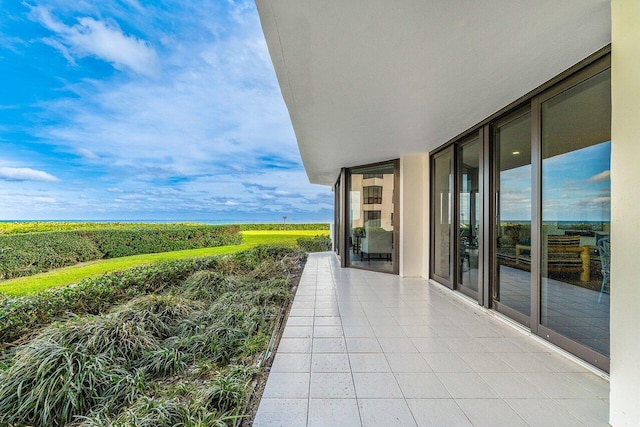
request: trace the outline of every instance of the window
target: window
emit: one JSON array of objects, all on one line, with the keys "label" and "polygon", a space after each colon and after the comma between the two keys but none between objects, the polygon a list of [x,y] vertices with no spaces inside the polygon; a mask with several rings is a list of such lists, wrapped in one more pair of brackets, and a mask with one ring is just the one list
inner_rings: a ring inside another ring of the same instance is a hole
[{"label": "window", "polygon": [[370,226],[375,226],[379,227],[381,222],[380,223],[381,217],[381,211],[377,210],[373,210],[375,211],[364,211],[364,216],[365,224],[369,225]]},{"label": "window", "polygon": [[363,174],[363,179],[369,179],[376,178],[383,179],[383,174],[376,174],[371,173],[367,174]]},{"label": "window", "polygon": [[368,186],[363,188],[363,195],[364,199],[363,204],[382,204],[382,191],[383,187],[379,186]]}]

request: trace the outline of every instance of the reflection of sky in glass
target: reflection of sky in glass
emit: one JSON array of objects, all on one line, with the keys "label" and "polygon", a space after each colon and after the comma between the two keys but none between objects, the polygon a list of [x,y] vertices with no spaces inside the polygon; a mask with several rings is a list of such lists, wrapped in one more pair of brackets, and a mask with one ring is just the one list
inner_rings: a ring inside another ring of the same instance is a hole
[{"label": "reflection of sky in glass", "polygon": [[611,145],[608,141],[598,144],[543,160],[543,221],[610,221],[610,157]]},{"label": "reflection of sky in glass", "polygon": [[531,165],[527,165],[501,172],[500,175],[500,211],[501,221],[530,221],[531,217]]},{"label": "reflection of sky in glass", "polygon": [[[609,141],[543,160],[543,221],[610,221],[610,155],[611,145]],[[527,165],[500,173],[501,184],[501,221],[530,221],[531,198],[531,166]]]}]

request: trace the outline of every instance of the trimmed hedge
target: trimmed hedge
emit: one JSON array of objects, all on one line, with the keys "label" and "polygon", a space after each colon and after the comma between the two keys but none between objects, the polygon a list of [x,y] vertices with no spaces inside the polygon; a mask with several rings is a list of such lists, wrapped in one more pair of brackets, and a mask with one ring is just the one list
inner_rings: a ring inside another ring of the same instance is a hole
[{"label": "trimmed hedge", "polygon": [[326,223],[318,223],[300,224],[294,223],[288,224],[271,223],[273,224],[239,224],[240,230],[243,231],[264,231],[287,230],[330,230],[330,224]]},{"label": "trimmed hedge", "polygon": [[332,243],[330,237],[325,235],[317,235],[313,237],[306,237],[297,239],[297,244],[303,251],[308,252],[317,252],[332,251]]},{"label": "trimmed hedge", "polygon": [[[61,231],[76,231],[81,230],[85,231],[89,230],[123,228],[152,228],[161,226],[164,224],[152,223],[134,223],[112,222],[70,222],[48,221],[28,221],[4,222],[0,221],[0,234],[19,234],[40,232]],[[165,225],[180,226],[184,226],[205,225],[205,224],[185,222],[183,223],[169,223]]]},{"label": "trimmed hedge", "polygon": [[108,312],[113,306],[138,296],[161,292],[180,284],[196,271],[215,271],[222,274],[241,275],[262,280],[267,280],[293,267],[305,255],[294,248],[275,246],[259,246],[248,250],[225,256],[216,256],[174,261],[147,266],[135,267],[127,270],[106,274],[100,277],[84,279],[78,284],[44,291],[33,295],[21,297],[7,297],[0,294],[0,348],[3,343],[10,343],[56,320],[71,316],[90,314],[102,314]]},{"label": "trimmed hedge", "polygon": [[223,226],[189,225],[157,225],[134,228],[123,228],[50,232],[6,235],[0,235],[0,280],[31,275],[92,260],[113,258],[141,254],[163,252],[238,244],[242,242],[238,226],[231,225]]}]

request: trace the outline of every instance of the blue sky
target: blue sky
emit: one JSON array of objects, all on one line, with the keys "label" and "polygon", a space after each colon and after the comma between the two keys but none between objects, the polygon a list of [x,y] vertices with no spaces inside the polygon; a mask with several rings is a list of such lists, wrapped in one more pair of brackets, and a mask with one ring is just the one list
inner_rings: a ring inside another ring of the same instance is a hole
[{"label": "blue sky", "polygon": [[332,217],[332,193],[328,187],[310,185],[303,168],[286,108],[282,100],[253,1],[46,0],[25,2],[0,0],[0,76],[0,220],[39,219],[209,220],[280,221],[285,214],[289,221],[330,221]]}]

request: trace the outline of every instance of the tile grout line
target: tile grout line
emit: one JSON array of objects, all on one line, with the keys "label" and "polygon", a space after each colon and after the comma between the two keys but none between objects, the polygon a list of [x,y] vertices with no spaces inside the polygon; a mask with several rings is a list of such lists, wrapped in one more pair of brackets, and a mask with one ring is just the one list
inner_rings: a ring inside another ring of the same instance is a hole
[{"label": "tile grout line", "polygon": [[314,281],[314,291],[313,312],[311,332],[311,344],[309,361],[309,380],[307,402],[307,409],[306,426],[309,426],[310,419],[309,418],[310,413],[311,389],[311,375],[313,363],[314,334],[315,324],[315,314],[317,298],[318,269],[319,263],[318,260],[315,264]]},{"label": "tile grout line", "polygon": [[[350,358],[350,354],[349,349],[346,343],[346,335],[344,329],[344,324],[342,320],[342,313],[339,305],[337,301],[338,300],[337,296],[338,296],[337,292],[338,282],[335,278],[335,275],[333,275],[334,286],[336,290],[336,303],[338,307],[338,313],[340,318],[340,322],[342,333],[343,338],[345,342],[345,346],[351,377],[352,382],[354,391],[354,396],[360,424],[361,427],[363,424],[357,392],[355,385],[354,373]],[[334,266],[330,261],[330,267],[333,271]]]}]

